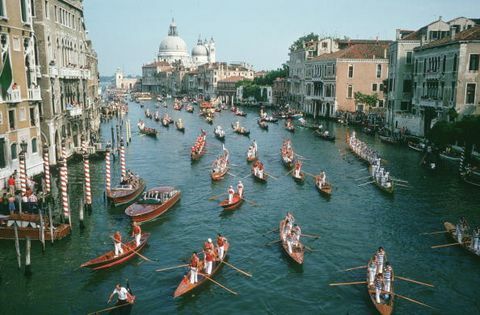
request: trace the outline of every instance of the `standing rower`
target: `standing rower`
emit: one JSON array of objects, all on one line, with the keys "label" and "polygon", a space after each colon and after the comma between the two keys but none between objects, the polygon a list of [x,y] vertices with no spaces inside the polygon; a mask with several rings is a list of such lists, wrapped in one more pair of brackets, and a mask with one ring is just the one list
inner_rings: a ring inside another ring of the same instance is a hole
[{"label": "standing rower", "polygon": [[224,238],[220,233],[218,233],[217,238],[217,246],[218,256],[218,260],[223,260],[224,254],[224,247],[226,240],[225,236]]},{"label": "standing rower", "polygon": [[477,253],[480,249],[480,227],[478,227],[473,230],[472,240],[473,240],[471,245],[473,250]]},{"label": "standing rower", "polygon": [[377,265],[377,274],[381,274],[383,271],[383,265],[386,258],[386,255],[384,250],[383,247],[379,247],[379,248],[375,255],[376,255]]},{"label": "standing rower", "polygon": [[190,283],[193,284],[198,282],[198,272],[199,258],[196,252],[193,252],[191,259],[190,266]]},{"label": "standing rower", "polygon": [[116,305],[121,305],[133,302],[134,298],[128,291],[124,286],[123,288],[120,284],[116,284],[114,291],[112,293],[109,297],[107,304],[110,303],[115,294],[117,294],[118,298]]},{"label": "standing rower", "polygon": [[376,256],[374,255],[370,261],[368,265],[368,285],[373,286],[375,278],[377,268],[376,263]]},{"label": "standing rower", "polygon": [[382,290],[383,284],[383,278],[382,274],[377,274],[375,277],[374,286],[375,284],[375,300],[377,304],[379,304],[381,303],[380,296]]},{"label": "standing rower", "polygon": [[135,239],[136,247],[139,247],[141,243],[141,238],[142,232],[140,227],[137,222],[134,221],[132,224],[133,226],[132,237],[136,238]]},{"label": "standing rower", "polygon": [[213,266],[213,262],[215,258],[214,252],[212,249],[208,249],[205,253],[205,262],[206,260],[205,268],[204,268],[207,275],[211,275]]},{"label": "standing rower", "polygon": [[239,181],[237,185],[237,188],[240,199],[241,198],[243,197],[243,191],[244,187],[242,181]]},{"label": "standing rower", "polygon": [[230,186],[228,190],[228,202],[230,205],[233,201],[233,197],[235,192],[233,188],[233,186]]},{"label": "standing rower", "polygon": [[387,294],[391,292],[391,283],[393,280],[393,270],[389,262],[386,262],[383,274],[384,278],[384,291],[386,291],[385,298],[387,299],[389,298],[389,294]]},{"label": "standing rower", "polygon": [[122,237],[119,231],[116,231],[113,238],[114,238],[114,254],[116,258],[119,254],[123,254],[122,241]]}]

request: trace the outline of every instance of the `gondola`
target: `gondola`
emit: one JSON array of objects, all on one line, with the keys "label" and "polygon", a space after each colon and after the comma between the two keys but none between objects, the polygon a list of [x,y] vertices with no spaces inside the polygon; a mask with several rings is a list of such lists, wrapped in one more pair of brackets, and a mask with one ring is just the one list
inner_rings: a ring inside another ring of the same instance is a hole
[{"label": "gondola", "polygon": [[[190,283],[190,271],[185,275],[177,287],[173,295],[174,299],[175,298],[182,296],[192,291],[200,286],[205,283],[210,281],[205,277],[204,271],[203,260],[200,260],[198,268],[198,282],[194,284]],[[223,266],[222,261],[214,261],[212,269],[212,273],[207,277],[212,278],[220,269]],[[224,245],[224,259],[226,261],[229,248],[229,243],[227,240]]]},{"label": "gondola", "polygon": [[139,132],[148,136],[156,138],[158,133],[158,131],[156,129],[147,127],[145,127],[141,129],[140,128]]},{"label": "gondola", "polygon": [[268,179],[268,175],[267,175],[264,170],[263,175],[263,177],[261,177],[255,174],[254,169],[254,167],[253,166],[251,171],[253,178],[257,181],[261,183],[267,183]]},{"label": "gondola", "polygon": [[268,127],[269,128],[267,123],[261,120],[257,120],[257,123],[261,129],[266,130],[268,131]]},{"label": "gondola", "polygon": [[285,128],[287,131],[294,133],[295,131],[295,127],[292,123],[291,125],[286,125]]},{"label": "gondola", "polygon": [[[461,246],[467,250],[471,253],[477,256],[480,256],[480,252],[476,252],[472,249],[471,245],[472,239],[470,235],[464,235]],[[458,240],[455,234],[456,228],[454,224],[446,221],[445,223],[444,221],[444,226],[450,237],[456,242],[458,242]]]},{"label": "gondola", "polygon": [[221,129],[215,128],[214,130],[214,134],[217,139],[223,142],[225,139],[225,134],[224,130],[220,128]]},{"label": "gondola", "polygon": [[166,118],[162,118],[161,122],[164,127],[168,128],[170,123],[168,119]]},{"label": "gondola", "polygon": [[180,123],[177,121],[176,120],[175,125],[178,131],[183,132],[185,132],[185,128],[183,124],[184,123]]},{"label": "gondola", "polygon": [[334,142],[335,140],[335,136],[327,134],[323,133],[325,132],[321,132],[318,130],[315,131],[316,136],[324,140]]},{"label": "gondola", "polygon": [[320,193],[321,194],[326,197],[331,197],[332,191],[332,186],[327,182],[324,184],[323,184],[321,188],[320,188],[318,184],[319,182],[319,176],[315,176],[315,186],[316,188]]},{"label": "gondola", "polygon": [[140,244],[137,248],[134,239],[122,246],[124,252],[116,257],[114,255],[114,251],[112,250],[106,253],[83,264],[79,267],[87,268],[91,268],[93,270],[97,270],[109,268],[120,264],[132,258],[138,254],[134,253],[141,251],[145,246],[150,235],[150,233],[142,233]]},{"label": "gondola", "polygon": [[294,172],[293,170],[291,174],[292,176],[295,181],[296,182],[300,184],[303,184],[305,180],[305,173],[301,171],[300,172],[300,177],[296,177],[294,174],[295,170]]},{"label": "gondola", "polygon": [[243,200],[239,195],[238,193],[235,193],[232,200],[232,204],[228,202],[228,198],[222,201],[219,205],[226,211],[231,210],[235,210],[239,208],[243,202]]},{"label": "gondola", "polygon": [[221,155],[212,163],[211,178],[214,181],[219,181],[223,179],[228,172],[229,168],[229,153],[227,149],[223,146],[223,150],[222,155]]},{"label": "gondola", "polygon": [[229,169],[227,165],[226,167],[218,172],[216,172],[212,170],[211,175],[211,179],[214,181],[219,181],[223,179],[228,172]]},{"label": "gondola", "polygon": [[267,116],[269,117],[265,117],[260,120],[264,122],[277,123],[278,121],[278,119],[271,116]]},{"label": "gondola", "polygon": [[237,110],[235,113],[235,115],[243,117],[246,117],[247,115],[245,112]]},{"label": "gondola", "polygon": [[279,228],[279,235],[282,246],[285,252],[292,260],[298,264],[302,265],[304,261],[304,256],[305,248],[303,244],[301,242],[299,246],[292,246],[292,253],[290,253],[289,254],[287,241],[283,239],[285,238],[283,236],[285,229],[285,219],[280,221]]},{"label": "gondola", "polygon": [[243,127],[236,128],[234,124],[232,122],[232,129],[233,129],[235,133],[246,136],[249,136],[250,132],[249,130]]},{"label": "gondola", "polygon": [[186,111],[189,113],[193,113],[194,111],[194,107],[192,105],[188,105],[186,108]]},{"label": "gondola", "polygon": [[[367,273],[367,281],[366,281],[368,293],[373,304],[377,310],[381,315],[388,315],[392,314],[394,306],[394,296],[395,298],[394,289],[394,282],[396,281],[391,281],[390,288],[390,296],[387,302],[385,299],[381,298],[381,303],[377,303],[375,297],[376,290],[375,289],[375,285],[369,285],[368,280],[368,270]],[[394,273],[392,268],[392,280],[394,280]],[[366,266],[370,265],[370,261],[368,265]]]},{"label": "gondola", "polygon": [[132,221],[139,223],[143,223],[154,220],[166,212],[176,204],[181,199],[181,192],[173,187],[166,186],[164,187],[156,187],[148,190],[140,200],[125,209],[125,214],[130,217]]}]

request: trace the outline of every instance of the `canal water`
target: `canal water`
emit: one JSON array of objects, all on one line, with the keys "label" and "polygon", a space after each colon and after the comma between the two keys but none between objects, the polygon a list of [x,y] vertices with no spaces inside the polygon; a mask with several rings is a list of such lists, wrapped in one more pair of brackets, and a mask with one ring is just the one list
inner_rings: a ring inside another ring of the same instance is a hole
[{"label": "canal water", "polygon": [[[315,137],[310,130],[298,128],[295,134],[288,133],[280,122],[263,131],[256,124],[257,111],[247,110],[248,117],[236,117],[229,111],[222,112],[215,120],[215,124],[221,124],[227,131],[225,145],[231,152],[232,174],[220,182],[212,183],[209,176],[209,167],[216,156],[221,153],[221,143],[213,137],[213,127],[205,123],[196,110],[193,114],[160,108],[161,113],[167,111],[175,118],[183,118],[186,128],[185,134],[178,132],[173,125],[168,130],[152,120],[147,120],[147,124],[160,130],[157,140],[137,134],[136,122],[145,115],[138,104],[131,103],[127,118],[132,121],[133,140],[127,149],[127,167],[143,177],[149,186],[174,185],[182,190],[182,201],[159,220],[142,226],[143,230],[153,234],[142,254],[159,262],[152,263],[136,258],[120,266],[104,271],[78,270],[80,264],[113,248],[109,236],[119,229],[125,237],[130,231],[130,221],[124,214],[124,208],[108,208],[104,201],[104,160],[92,161],[93,213],[85,219],[86,229],[79,230],[78,206],[82,190],[82,165],[78,162],[69,162],[69,185],[74,224],[72,236],[47,246],[46,253],[42,255],[40,244],[34,242],[32,250],[32,276],[27,278],[16,267],[14,241],[0,241],[0,314],[84,314],[107,307],[106,300],[117,282],[124,283],[127,278],[138,300],[131,314],[370,314],[376,313],[363,285],[336,287],[327,285],[333,282],[363,281],[365,271],[342,272],[343,269],[364,265],[379,246],[384,246],[397,275],[435,284],[434,289],[407,282],[395,281],[395,292],[434,306],[434,311],[404,300],[396,299],[396,314],[471,314],[480,312],[478,293],[480,260],[463,249],[456,246],[432,250],[431,245],[451,243],[445,234],[419,235],[423,233],[442,230],[444,220],[455,221],[462,215],[469,219],[472,225],[480,225],[479,191],[462,183],[455,174],[456,166],[443,165],[439,172],[433,174],[419,166],[421,156],[417,152],[384,144],[373,137],[358,133],[359,137],[377,150],[387,162],[386,167],[393,176],[408,181],[411,188],[398,189],[393,197],[384,194],[372,185],[357,186],[368,180],[356,180],[368,176],[367,166],[347,152],[344,140],[347,127],[328,122],[323,122],[338,138],[334,144]],[[198,250],[208,237],[214,237],[218,231],[230,240],[229,262],[253,274],[253,278],[248,278],[226,266],[214,278],[239,294],[234,296],[214,284],[208,284],[191,296],[174,300],[171,296],[186,270],[179,269],[158,273],[155,269],[183,264],[192,251]],[[257,203],[257,207],[245,202],[240,209],[228,215],[223,215],[217,201],[210,201],[209,197],[223,193],[240,178],[249,174],[250,168],[245,158],[249,142],[255,138],[258,144],[260,157],[268,172],[278,178],[263,185],[248,177],[243,180],[247,199]],[[302,239],[314,251],[306,253],[304,266],[300,268],[291,263],[277,243],[270,246],[264,245],[278,237],[276,233],[261,235],[275,228],[288,210],[292,212],[304,233],[322,235],[319,239]],[[324,169],[334,187],[332,199],[326,201],[316,190],[310,177],[303,186],[296,184],[281,163],[279,153],[284,138],[291,138],[296,152],[305,158],[304,169],[313,175]],[[189,150],[201,128],[207,130],[208,153],[197,163],[191,164]],[[230,126],[236,119],[251,130],[250,139],[233,133]],[[110,127],[114,120],[102,126],[102,136],[110,141]],[[118,157],[113,165],[114,183],[118,182],[120,171]],[[155,110],[154,102],[144,102],[146,107]]]}]

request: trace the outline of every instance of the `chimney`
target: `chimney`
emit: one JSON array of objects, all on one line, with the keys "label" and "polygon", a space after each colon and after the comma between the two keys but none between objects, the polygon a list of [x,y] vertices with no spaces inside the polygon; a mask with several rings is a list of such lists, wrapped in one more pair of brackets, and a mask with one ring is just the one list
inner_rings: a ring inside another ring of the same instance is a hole
[{"label": "chimney", "polygon": [[451,26],[450,29],[450,34],[451,40],[455,40],[456,33],[456,29],[455,26]]},{"label": "chimney", "polygon": [[384,59],[387,59],[387,48],[384,48]]}]

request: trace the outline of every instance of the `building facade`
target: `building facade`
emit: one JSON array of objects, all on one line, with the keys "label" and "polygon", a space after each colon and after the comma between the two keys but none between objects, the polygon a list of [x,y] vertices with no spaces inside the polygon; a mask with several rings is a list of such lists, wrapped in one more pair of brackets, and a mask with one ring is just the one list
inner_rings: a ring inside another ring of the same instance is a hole
[{"label": "building facade", "polygon": [[0,138],[0,187],[5,187],[7,178],[18,168],[19,158],[22,147],[26,148],[25,155],[27,172],[28,176],[38,174],[43,170],[42,163],[42,146],[39,109],[41,98],[38,82],[41,76],[38,56],[37,43],[33,26],[33,17],[35,13],[30,1],[22,0],[18,1],[0,1]]},{"label": "building facade", "polygon": [[115,88],[121,90],[130,91],[134,89],[138,82],[138,78],[126,77],[125,76],[123,72],[120,68],[117,68],[116,72],[115,73]]},{"label": "building facade", "polygon": [[289,89],[288,80],[285,78],[278,78],[273,82],[272,89],[272,97],[273,97],[272,101],[273,105],[279,106],[283,106],[287,104],[288,100]]}]

